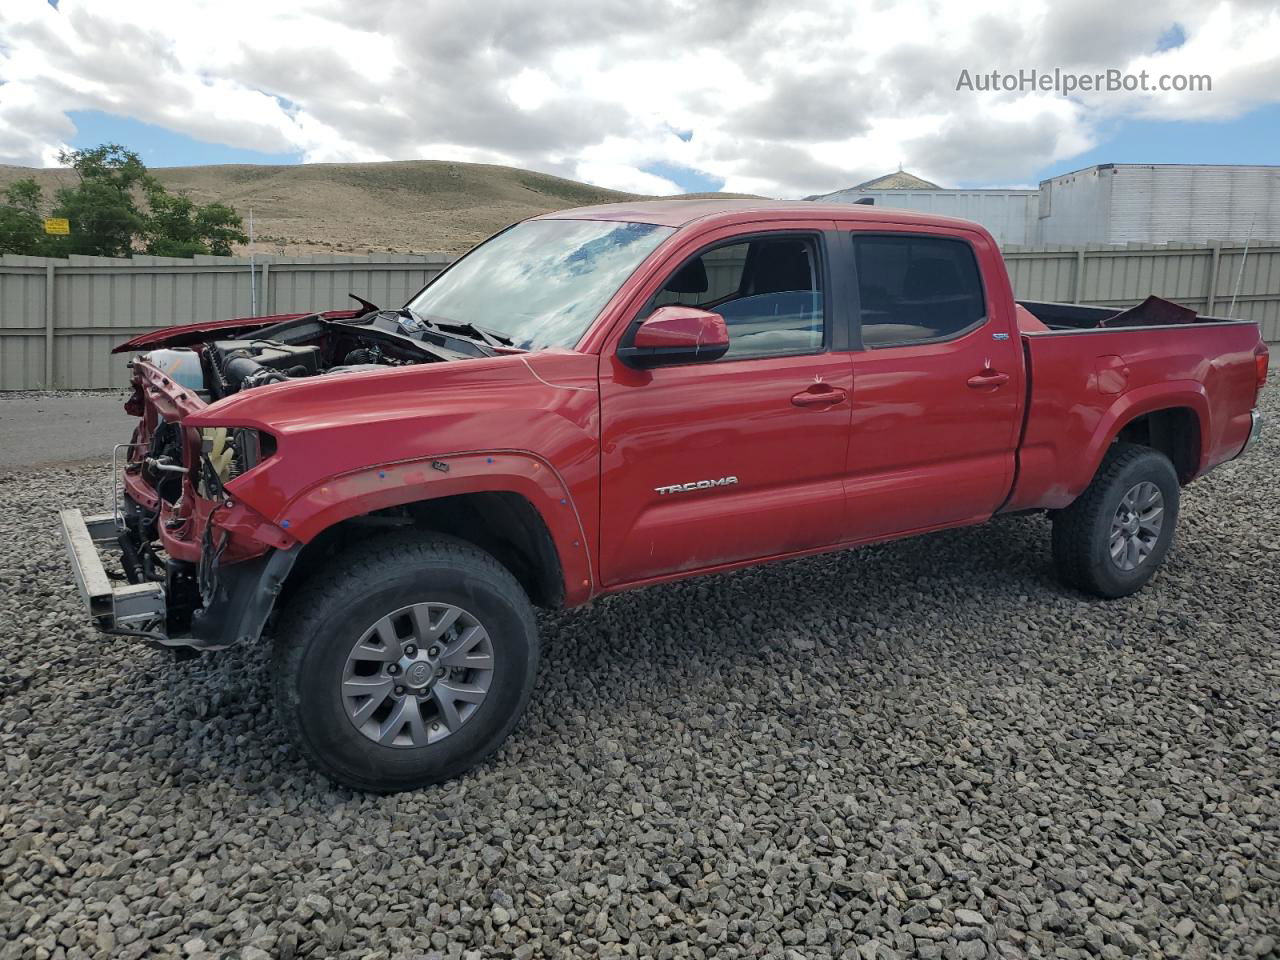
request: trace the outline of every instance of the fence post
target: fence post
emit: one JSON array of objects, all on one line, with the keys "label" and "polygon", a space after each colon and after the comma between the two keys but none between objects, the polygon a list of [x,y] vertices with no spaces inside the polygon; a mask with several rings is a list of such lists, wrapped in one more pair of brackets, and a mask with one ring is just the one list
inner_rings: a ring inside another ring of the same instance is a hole
[{"label": "fence post", "polygon": [[1211,261],[1207,286],[1205,315],[1212,315],[1215,307],[1217,284],[1221,252],[1221,244],[1219,240],[1211,240],[1210,244],[1211,248]]},{"label": "fence post", "polygon": [[45,345],[44,368],[44,389],[49,390],[54,389],[54,353],[55,345],[54,310],[54,285],[55,267],[53,262],[49,260],[46,264],[45,300]]},{"label": "fence post", "polygon": [[1084,288],[1085,248],[1082,244],[1080,248],[1076,251],[1075,266],[1075,270],[1073,280],[1072,303],[1080,303]]},{"label": "fence post", "polygon": [[270,261],[261,263],[261,274],[259,308],[262,316],[268,316],[272,315],[272,311],[270,307],[269,282],[269,273]]}]

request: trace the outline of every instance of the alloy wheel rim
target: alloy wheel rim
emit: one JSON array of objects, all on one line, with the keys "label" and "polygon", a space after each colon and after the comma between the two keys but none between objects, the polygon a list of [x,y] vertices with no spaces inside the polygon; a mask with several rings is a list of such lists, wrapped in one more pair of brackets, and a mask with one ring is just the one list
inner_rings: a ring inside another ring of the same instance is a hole
[{"label": "alloy wheel rim", "polygon": [[1113,517],[1110,530],[1109,551],[1113,563],[1122,571],[1133,571],[1146,562],[1154,550],[1163,527],[1164,513],[1163,495],[1155,484],[1149,481],[1142,481],[1131,487],[1122,498]]},{"label": "alloy wheel rim", "polygon": [[458,731],[479,709],[487,697],[494,675],[494,649],[487,631],[475,616],[457,605],[439,602],[423,602],[402,607],[380,618],[355,641],[347,657],[339,693],[348,719],[364,737],[382,746],[418,749],[440,741]]}]

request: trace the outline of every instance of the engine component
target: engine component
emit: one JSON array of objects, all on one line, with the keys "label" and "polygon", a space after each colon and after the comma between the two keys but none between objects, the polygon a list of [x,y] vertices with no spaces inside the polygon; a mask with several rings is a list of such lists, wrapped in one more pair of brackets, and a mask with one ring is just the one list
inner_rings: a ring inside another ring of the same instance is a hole
[{"label": "engine component", "polygon": [[269,455],[275,448],[274,438],[251,428],[230,428],[217,427],[203,429],[201,451],[213,479],[217,483],[204,483],[210,476],[202,476],[200,489],[201,495],[210,496],[213,492],[210,487],[219,486],[237,477],[257,465],[265,455]]},{"label": "engine component", "polygon": [[147,454],[141,465],[142,475],[164,501],[174,503],[181,497],[183,478],[180,472],[158,469],[159,464],[178,465],[182,471],[183,450],[181,428],[176,424],[160,419],[149,443]]},{"label": "engine component", "polygon": [[321,349],[314,345],[293,345],[271,340],[226,340],[213,342],[208,346],[211,365],[218,375],[221,394],[233,393],[239,390],[286,380],[293,377],[316,375],[321,369]]},{"label": "engine component", "polygon": [[198,352],[189,348],[175,348],[173,349],[157,349],[143,355],[142,359],[164,372],[175,382],[187,389],[195,391],[202,391],[206,389],[205,377]]},{"label": "engine component", "polygon": [[228,430],[219,426],[218,428],[206,428],[202,433],[202,451],[219,480],[224,481],[228,478],[231,459],[234,455],[234,450],[227,442]]},{"label": "engine component", "polygon": [[385,362],[381,350],[376,346],[371,347],[360,347],[349,352],[343,360],[343,366],[374,364]]},{"label": "engine component", "polygon": [[388,364],[368,363],[349,363],[331,368],[326,372],[327,374],[356,373],[375,371],[381,371],[389,369]]},{"label": "engine component", "polygon": [[419,337],[429,328],[428,324],[407,311],[399,310],[381,310],[371,317],[363,318],[362,322],[376,329],[380,329],[408,337]]}]

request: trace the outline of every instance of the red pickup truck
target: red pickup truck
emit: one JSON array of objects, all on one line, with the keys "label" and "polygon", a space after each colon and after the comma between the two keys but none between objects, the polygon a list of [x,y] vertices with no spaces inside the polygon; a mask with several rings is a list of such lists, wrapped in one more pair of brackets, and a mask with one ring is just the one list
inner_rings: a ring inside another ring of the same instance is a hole
[{"label": "red pickup truck", "polygon": [[[293,741],[320,771],[357,788],[390,792],[451,778],[490,755],[513,729],[532,691],[539,650],[532,608],[574,606],[622,589],[982,522],[1001,512],[1049,510],[1055,561],[1067,584],[1100,597],[1123,597],[1150,580],[1171,546],[1182,486],[1246,450],[1260,429],[1256,405],[1269,358],[1254,323],[1208,318],[1156,298],[1132,310],[1015,302],[999,250],[985,229],[963,221],[850,205],[745,201],[664,201],[601,206],[549,214],[511,226],[458,260],[402,307],[233,320],[156,330],[117,348],[135,353],[129,411],[140,419],[129,443],[120,445],[116,512],[95,518],[67,509],[61,519],[77,582],[98,627],[186,652],[218,649],[272,635],[276,706]],[[110,575],[99,549],[119,550]]]}]

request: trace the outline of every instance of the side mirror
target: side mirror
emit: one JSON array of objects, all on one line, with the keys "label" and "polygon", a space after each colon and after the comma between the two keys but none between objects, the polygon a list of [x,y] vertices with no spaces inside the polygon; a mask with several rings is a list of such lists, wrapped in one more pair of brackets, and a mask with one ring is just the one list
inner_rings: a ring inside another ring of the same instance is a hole
[{"label": "side mirror", "polygon": [[630,345],[618,348],[619,358],[630,367],[647,368],[662,365],[712,361],[724,356],[730,345],[726,324],[720,314],[683,305],[666,305],[658,308],[636,329]]}]

